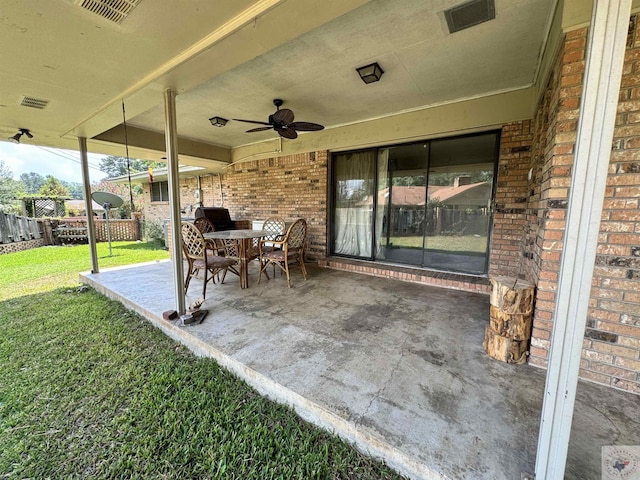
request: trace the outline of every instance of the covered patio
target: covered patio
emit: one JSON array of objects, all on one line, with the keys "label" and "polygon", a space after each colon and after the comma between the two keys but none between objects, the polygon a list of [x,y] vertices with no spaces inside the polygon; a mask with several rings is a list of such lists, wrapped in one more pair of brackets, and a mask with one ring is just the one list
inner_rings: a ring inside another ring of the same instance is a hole
[{"label": "covered patio", "polygon": [[[484,330],[489,318],[489,297],[482,295],[326,269],[308,263],[309,279],[304,281],[298,270],[293,273],[291,290],[282,276],[258,284],[255,261],[250,270],[250,289],[240,289],[236,276],[229,276],[223,284],[209,285],[204,306],[210,312],[201,324],[181,327],[162,318],[162,312],[174,308],[172,262],[166,261],[82,274],[81,280],[144,316],[169,336],[191,348],[197,355],[210,356],[269,398],[292,406],[303,418],[332,431],[411,478],[521,479],[533,472],[546,372],[528,365],[509,365],[489,358],[482,349]],[[579,382],[565,479],[599,479],[602,445],[640,445],[640,404],[637,396],[583,381]],[[196,300],[202,289],[196,277],[186,301]]]},{"label": "covered patio", "polygon": [[[144,221],[181,222],[181,211],[196,206],[223,206],[240,221],[304,217],[310,225],[307,259],[336,269],[364,269],[383,277],[423,276],[426,283],[460,269],[453,261],[439,264],[423,228],[421,261],[413,260],[414,274],[378,255],[376,221],[385,211],[374,203],[362,251],[344,250],[337,241],[339,208],[354,215],[361,199],[389,186],[460,187],[462,177],[473,184],[491,180],[491,195],[481,203],[487,218],[482,235],[483,267],[462,270],[468,278],[521,277],[537,286],[528,367],[506,367],[484,358],[480,346],[487,308],[486,299],[385,280],[318,270],[314,279],[329,278],[328,284],[296,283],[294,291],[260,286],[234,296],[231,283],[210,293],[211,314],[201,326],[179,329],[160,320],[163,309],[185,310],[182,264],[155,266],[162,271],[99,272],[94,222],[86,224],[94,274],[85,278],[138,309],[172,335],[244,375],[263,392],[293,404],[305,415],[335,430],[416,477],[466,476],[451,465],[466,465],[469,478],[516,478],[535,467],[537,479],[563,479],[570,435],[568,478],[598,478],[599,446],[640,443],[623,433],[637,416],[638,397],[621,396],[620,390],[640,394],[640,75],[640,0],[444,0],[432,3],[421,0],[251,0],[182,2],[177,23],[174,1],[35,1],[28,10],[19,2],[7,2],[0,37],[5,45],[0,96],[3,138],[50,147],[79,149],[86,199],[91,198],[88,151],[166,162],[166,179],[150,181],[144,192],[151,204]],[[176,228],[168,229],[173,258],[181,257],[181,239]],[[591,395],[579,378],[610,387]],[[360,77],[361,67],[377,67],[376,82]],[[480,215],[480,204],[459,203],[466,215]],[[570,424],[577,392],[576,416],[599,412]],[[446,281],[461,289],[467,278]],[[199,169],[185,179],[184,166]],[[467,233],[467,224],[448,233]],[[591,398],[606,398],[609,408]]]}]

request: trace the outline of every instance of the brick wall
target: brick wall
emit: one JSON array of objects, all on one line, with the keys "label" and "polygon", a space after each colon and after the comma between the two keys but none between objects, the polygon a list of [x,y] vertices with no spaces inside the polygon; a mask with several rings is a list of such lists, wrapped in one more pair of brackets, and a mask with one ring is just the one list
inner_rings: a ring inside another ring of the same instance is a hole
[{"label": "brick wall", "polygon": [[[581,378],[640,394],[640,294],[640,187],[640,45],[635,37],[627,50],[606,192],[580,372]],[[543,367],[547,364],[565,226],[565,221],[574,155],[588,31],[581,29],[567,34],[533,121],[530,163],[532,178],[526,184],[526,207],[523,212],[524,226],[515,274],[536,283],[537,287],[530,357],[531,364]],[[514,158],[508,144],[527,130],[527,121],[504,126],[498,183],[498,204],[511,193],[520,192],[520,176],[525,168],[523,154]],[[517,261],[505,261],[501,255],[510,250],[515,251],[515,223],[520,216],[506,218],[497,213],[494,231],[494,250],[492,254],[492,273],[513,274]]]},{"label": "brick wall", "polygon": [[151,202],[151,187],[148,183],[143,185],[143,194],[145,198],[144,205],[144,221],[155,223],[161,226],[165,220],[169,218],[169,202]]},{"label": "brick wall", "polygon": [[519,276],[522,264],[522,246],[525,229],[525,221],[527,209],[528,187],[527,176],[531,161],[532,130],[530,121],[522,121],[505,125],[502,130],[496,187],[495,207],[490,256],[490,276]]},{"label": "brick wall", "polygon": [[629,40],[625,58],[612,151],[602,216],[588,321],[584,346],[581,374],[584,378],[640,394],[640,199],[640,39],[636,30]]},{"label": "brick wall", "polygon": [[[326,248],[328,153],[323,151],[243,162],[230,166],[221,175],[205,175],[200,177],[203,203],[206,206],[222,206],[228,209],[233,220],[246,222],[246,226],[250,227],[252,221],[262,221],[271,216],[281,216],[288,224],[297,218],[304,218],[308,221],[309,231],[306,253],[308,260],[317,260],[326,257]],[[197,186],[198,179],[193,177],[181,179],[181,206],[185,206],[194,203],[193,192]]]},{"label": "brick wall", "polygon": [[307,219],[309,227],[307,256],[311,261],[326,257],[327,194],[328,154],[324,151],[287,156],[239,163],[229,167],[221,177],[222,187],[222,205],[229,209],[234,219],[241,220],[263,220],[270,216],[280,216],[288,223],[299,217]]},{"label": "brick wall", "polygon": [[39,239],[29,240],[9,243],[7,244],[0,244],[0,255],[10,253],[36,248],[42,247],[47,245],[46,241],[43,237]]},{"label": "brick wall", "polygon": [[530,364],[546,367],[550,343],[565,225],[566,213],[576,137],[583,76],[585,64],[586,30],[582,29],[568,33],[557,58],[544,95],[538,107],[535,121],[535,135],[532,178],[532,192],[529,199],[529,228],[526,239],[525,253],[532,261],[525,263],[525,272],[537,284],[536,305],[534,314],[530,355]]}]

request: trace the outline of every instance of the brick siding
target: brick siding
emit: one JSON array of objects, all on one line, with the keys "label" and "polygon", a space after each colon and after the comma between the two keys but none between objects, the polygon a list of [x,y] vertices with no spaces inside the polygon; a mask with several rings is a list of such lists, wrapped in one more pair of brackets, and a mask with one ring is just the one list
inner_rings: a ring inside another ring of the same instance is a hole
[{"label": "brick siding", "polygon": [[[309,230],[306,254],[307,260],[316,261],[326,256],[327,194],[327,151],[319,151],[302,154],[242,162],[230,166],[221,175],[205,175],[200,177],[203,205],[208,206],[222,206],[228,209],[233,220],[246,222],[245,226],[250,227],[252,221],[262,221],[271,216],[280,216],[289,224],[297,218],[304,218],[308,221]],[[183,208],[194,203],[193,193],[197,187],[198,178],[181,178],[181,204]]]},{"label": "brick siding", "polygon": [[[547,365],[561,256],[579,113],[588,30],[580,29],[567,34],[532,122],[516,122],[504,126],[501,145],[496,197],[496,214],[493,232],[490,274],[519,276],[533,282],[537,287],[529,363],[543,368]],[[580,370],[580,378],[640,394],[640,294],[640,180],[640,45],[636,38],[627,49],[598,247]],[[531,168],[531,180],[526,178]]]},{"label": "brick siding", "polygon": [[614,133],[613,146],[605,194],[588,320],[584,344],[581,374],[584,378],[640,394],[640,195],[640,41],[637,30],[630,40],[626,52]]},{"label": "brick siding", "polygon": [[39,239],[29,240],[9,243],[7,244],[0,244],[0,255],[3,254],[12,253],[29,249],[42,247],[47,245],[47,242],[45,238],[41,238]]},{"label": "brick siding", "polygon": [[525,230],[525,224],[528,193],[527,175],[531,162],[532,133],[530,120],[505,125],[502,130],[496,185],[495,208],[492,233],[489,276],[518,276],[521,270],[522,262],[522,241]]}]

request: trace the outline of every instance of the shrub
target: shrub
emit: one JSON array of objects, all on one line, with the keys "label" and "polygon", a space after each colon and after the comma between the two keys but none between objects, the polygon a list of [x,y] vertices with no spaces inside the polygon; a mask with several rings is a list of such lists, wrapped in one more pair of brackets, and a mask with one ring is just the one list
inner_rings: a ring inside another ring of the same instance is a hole
[{"label": "shrub", "polygon": [[163,227],[159,222],[155,221],[143,220],[142,225],[143,237],[146,242],[160,243],[164,244],[165,235]]}]

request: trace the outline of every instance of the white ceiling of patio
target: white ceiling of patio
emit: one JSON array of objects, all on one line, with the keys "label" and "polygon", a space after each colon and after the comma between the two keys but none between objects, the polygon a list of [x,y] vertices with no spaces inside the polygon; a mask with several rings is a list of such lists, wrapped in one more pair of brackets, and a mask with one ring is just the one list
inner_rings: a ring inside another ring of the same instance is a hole
[{"label": "white ceiling of patio", "polygon": [[[299,120],[324,124],[327,130],[448,102],[525,88],[535,83],[555,0],[495,0],[496,19],[450,35],[443,12],[465,0],[218,0],[141,0],[120,25],[80,8],[81,0],[3,0],[0,23],[0,128],[4,140],[23,127],[33,132],[35,144],[77,149],[76,136],[94,137],[122,124],[122,102],[124,98],[128,126],[164,134],[163,89],[177,89],[177,121],[179,137],[209,146],[232,148],[278,137],[274,131],[244,133],[253,125],[231,120],[238,117],[263,121],[276,110],[271,100],[281,97]],[[380,82],[364,85],[354,68],[376,61],[385,70]],[[43,110],[20,106],[23,96],[49,101]],[[207,120],[215,115],[231,119],[225,128],[215,128]],[[90,141],[90,149],[107,152],[109,146]]]}]

